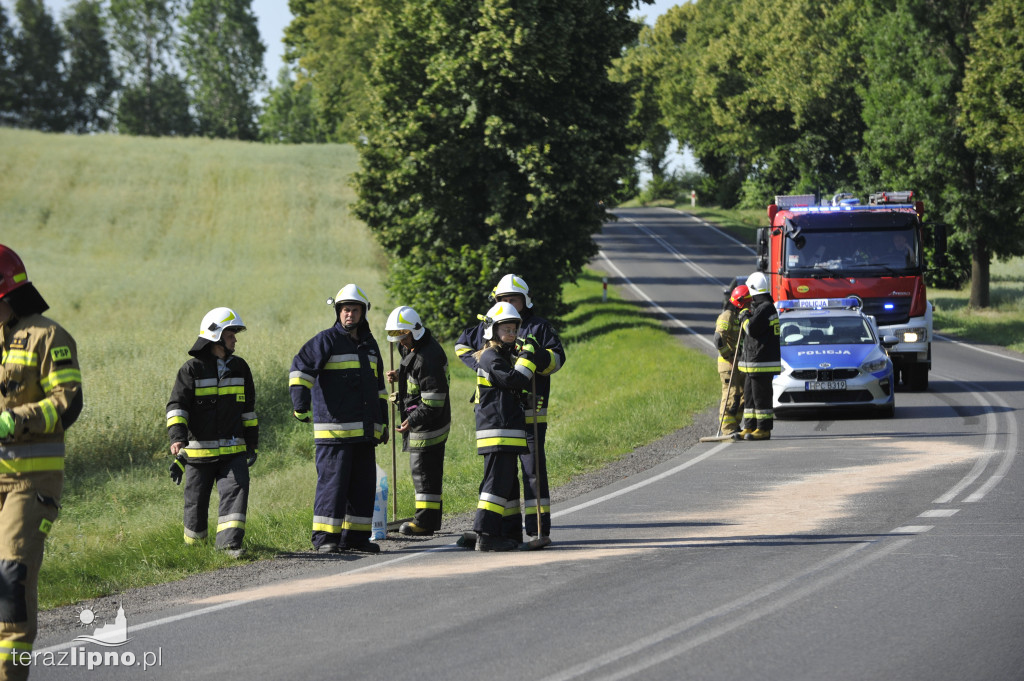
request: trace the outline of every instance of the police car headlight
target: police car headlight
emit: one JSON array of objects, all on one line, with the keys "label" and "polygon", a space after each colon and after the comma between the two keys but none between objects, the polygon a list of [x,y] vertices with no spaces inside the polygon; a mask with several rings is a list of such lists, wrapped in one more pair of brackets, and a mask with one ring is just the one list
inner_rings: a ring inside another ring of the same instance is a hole
[{"label": "police car headlight", "polygon": [[877,359],[879,360],[870,361],[861,365],[861,369],[865,372],[869,373],[873,373],[884,369],[887,363],[885,359]]},{"label": "police car headlight", "polygon": [[910,328],[901,331],[899,335],[901,342],[910,343],[914,343],[921,342],[926,340],[926,328]]}]

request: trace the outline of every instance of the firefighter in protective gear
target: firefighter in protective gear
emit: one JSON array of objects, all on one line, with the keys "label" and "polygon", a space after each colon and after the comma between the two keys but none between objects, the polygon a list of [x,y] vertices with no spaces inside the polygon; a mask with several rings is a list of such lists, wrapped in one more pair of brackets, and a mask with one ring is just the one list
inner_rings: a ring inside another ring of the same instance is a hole
[{"label": "firefighter in protective gear", "polygon": [[521,526],[510,526],[506,519],[510,516],[519,517],[520,509],[517,458],[528,450],[526,421],[521,395],[531,383],[533,375],[547,367],[551,360],[549,353],[530,343],[523,344],[517,357],[515,349],[521,319],[515,307],[507,302],[499,302],[488,311],[484,321],[484,347],[475,354],[477,381],[475,416],[478,455],[484,455],[484,473],[474,525],[478,537],[475,548],[479,551],[506,551],[518,549],[521,543]]},{"label": "firefighter in protective gear", "polygon": [[347,284],[328,302],[334,307],[335,323],[306,342],[293,359],[289,376],[289,388],[295,417],[304,422],[312,421],[316,455],[317,484],[314,505],[312,544],[317,552],[332,553],[350,549],[370,553],[380,552],[380,546],[370,541],[376,482],[375,446],[388,440],[388,395],[385,389],[385,374],[381,355],[366,318],[371,302],[356,284]]},{"label": "firefighter in protective gear", "polygon": [[[508,274],[502,277],[490,294],[496,302],[509,302],[515,307],[521,318],[518,337],[522,339],[532,338],[538,352],[548,355],[544,367],[536,372],[536,404],[526,404],[526,415],[528,450],[520,456],[523,478],[523,495],[526,517],[524,522],[521,514],[509,514],[506,519],[509,534],[513,528],[525,528],[527,534],[533,536],[537,531],[536,515],[539,506],[541,517],[541,535],[550,535],[550,503],[545,444],[550,404],[551,376],[563,367],[567,356],[551,322],[533,313],[533,304],[526,282],[516,274]],[[474,353],[484,346],[485,324],[481,324],[465,329],[455,345],[455,353],[466,366],[475,371],[478,365]],[[539,481],[540,501],[536,499],[535,473],[538,469],[533,457],[539,457]],[[528,402],[532,399],[527,391],[523,397]],[[533,425],[537,426],[535,440]]]},{"label": "firefighter in protective gear", "polygon": [[415,490],[415,515],[413,521],[402,523],[399,532],[409,536],[428,536],[441,528],[442,510],[442,485],[445,445],[451,425],[451,411],[449,397],[449,368],[446,354],[429,330],[425,328],[415,310],[407,306],[399,306],[392,311],[386,323],[388,341],[398,344],[402,359],[398,371],[387,371],[388,382],[398,384],[395,399],[399,415],[396,430],[403,435],[403,451],[409,451],[411,472]]},{"label": "firefighter in protective gear", "polygon": [[82,409],[81,377],[75,340],[58,324],[41,314],[49,307],[28,278],[24,264],[13,250],[0,244],[0,679],[27,679],[30,670],[32,648],[37,632],[37,588],[46,537],[58,515],[63,484],[65,432],[76,420]]},{"label": "firefighter in protective gear", "polygon": [[249,467],[256,461],[259,431],[255,407],[256,394],[251,372],[246,362],[234,353],[238,333],[246,328],[240,316],[231,308],[219,307],[207,313],[201,321],[198,337],[188,353],[192,357],[179,368],[167,407],[167,424],[171,455],[175,457],[170,466],[171,479],[178,485],[184,477],[184,541],[190,545],[207,539],[209,504],[213,486],[218,485],[219,503],[215,546],[237,557],[241,555],[245,529],[250,482]]},{"label": "firefighter in protective gear", "polygon": [[721,423],[720,427],[722,435],[732,435],[740,430],[739,423],[743,398],[743,384],[734,364],[734,358],[738,361],[737,350],[740,346],[740,313],[749,307],[750,301],[749,288],[743,284],[734,288],[729,298],[723,305],[723,309],[716,322],[714,341],[719,353],[717,364],[722,386],[720,410]]},{"label": "firefighter in protective gear", "polygon": [[764,273],[756,272],[747,277],[746,285],[752,297],[750,310],[741,314],[742,356],[739,362],[739,369],[745,376],[743,429],[734,435],[735,439],[756,440],[770,440],[774,417],[772,402],[772,379],[781,372],[780,329],[778,314],[768,288],[768,283]]}]

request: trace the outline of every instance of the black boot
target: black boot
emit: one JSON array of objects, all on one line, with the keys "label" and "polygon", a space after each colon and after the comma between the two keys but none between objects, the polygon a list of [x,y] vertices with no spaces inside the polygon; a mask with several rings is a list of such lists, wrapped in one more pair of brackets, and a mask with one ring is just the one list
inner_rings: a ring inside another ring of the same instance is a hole
[{"label": "black boot", "polygon": [[518,550],[519,544],[512,539],[498,536],[479,533],[475,548],[478,551],[484,552],[493,551],[513,551]]}]

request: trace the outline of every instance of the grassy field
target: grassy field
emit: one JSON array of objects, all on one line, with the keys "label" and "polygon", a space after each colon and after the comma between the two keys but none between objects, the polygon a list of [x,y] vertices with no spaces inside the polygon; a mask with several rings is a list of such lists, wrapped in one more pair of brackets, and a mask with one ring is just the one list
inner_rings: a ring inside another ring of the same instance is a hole
[{"label": "grassy field", "polygon": [[[184,362],[204,312],[220,304],[234,307],[249,325],[236,350],[253,368],[261,430],[260,459],[254,468],[246,540],[251,560],[308,549],[315,478],[310,428],[291,419],[286,377],[291,358],[305,340],[334,321],[325,300],[347,282],[358,282],[375,304],[368,317],[379,338],[391,304],[380,285],[388,262],[363,225],[349,216],[348,206],[354,196],[346,181],[357,163],[352,147],[263,145],[203,140],[142,139],[108,135],[77,137],[0,129],[0,212],[6,221],[2,242],[18,251],[55,317],[77,338],[83,374],[86,409],[68,436],[67,475],[62,514],[50,535],[41,579],[40,606],[45,608],[177,578],[232,562],[209,545],[185,546],[181,536],[182,489],[169,481],[164,410],[176,370]],[[554,381],[548,446],[551,481],[555,486],[690,422],[690,414],[716,403],[718,386],[714,366],[704,355],[684,349],[654,321],[610,291],[610,302],[601,303],[601,279],[590,271],[564,292],[574,309],[559,326],[569,359]],[[472,373],[452,358],[453,426],[446,458],[445,511],[456,513],[474,509],[482,466],[473,446]],[[413,492],[406,457],[399,453],[398,493],[400,517],[413,514]],[[390,447],[378,448],[378,463],[390,470]]]}]

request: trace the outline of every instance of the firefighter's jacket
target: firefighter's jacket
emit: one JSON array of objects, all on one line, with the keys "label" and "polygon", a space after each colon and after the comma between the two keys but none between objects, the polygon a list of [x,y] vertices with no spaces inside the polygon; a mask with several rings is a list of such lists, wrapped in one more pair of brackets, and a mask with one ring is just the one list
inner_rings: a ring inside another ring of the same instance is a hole
[{"label": "firefighter's jacket", "polygon": [[47,471],[62,471],[64,467],[64,434],[80,413],[82,401],[81,377],[76,344],[71,335],[55,322],[39,314],[30,314],[20,318],[13,318],[0,326],[0,412],[11,411],[15,421],[15,432],[0,443],[0,480],[10,480],[22,475]]},{"label": "firefighter's jacket", "polygon": [[395,420],[399,423],[408,418],[410,429],[405,435],[409,450],[421,450],[447,441],[451,423],[451,412],[449,396],[449,368],[446,354],[429,330],[425,330],[420,339],[415,341],[412,351],[398,343],[402,359],[399,370],[397,405],[401,413]]},{"label": "firefighter's jacket", "polygon": [[739,362],[739,370],[744,373],[759,374],[776,374],[781,372],[780,329],[778,314],[771,296],[765,294],[752,297],[749,317],[745,315],[741,325],[743,336],[742,358]]},{"label": "firefighter's jacket", "polygon": [[[718,366],[718,371],[728,371],[731,367],[740,338],[741,329],[740,322],[740,310],[729,302],[726,309],[722,311],[717,319],[714,337],[714,341],[719,353]],[[737,364],[739,359],[737,356]]]},{"label": "firefighter's jacket", "polygon": [[236,355],[231,355],[221,361],[207,349],[188,361],[179,369],[167,407],[167,424],[170,443],[187,442],[186,446],[180,451],[190,463],[210,463],[220,459],[257,450],[259,432],[257,416],[255,412],[255,388],[250,369],[245,361]]},{"label": "firefighter's jacket", "polygon": [[322,444],[381,442],[388,425],[388,395],[386,391],[383,364],[377,343],[364,320],[360,325],[358,341],[338,322],[309,340],[293,359],[289,376],[290,395],[295,412],[302,413],[312,411],[315,443]]},{"label": "firefighter's jacket", "polygon": [[533,373],[530,363],[520,358],[513,364],[512,349],[503,345],[502,349],[488,348],[480,356],[476,364],[477,381],[476,404],[475,410],[477,451],[480,455],[498,452],[518,453],[528,451],[526,436],[526,420],[521,395],[530,386]]},{"label": "firefighter's jacket", "polygon": [[[557,334],[548,320],[534,314],[528,307],[522,311],[522,321],[518,334],[521,339],[533,335],[539,344],[550,356],[550,364],[542,371],[538,371],[536,377],[537,405],[535,410],[528,405],[526,411],[526,423],[531,424],[536,420],[540,424],[546,424],[548,420],[549,399],[551,380],[550,376],[562,368],[566,360],[565,351]],[[455,346],[456,355],[466,366],[475,371],[478,366],[473,354],[487,343],[483,337],[484,323],[464,329]]]}]

